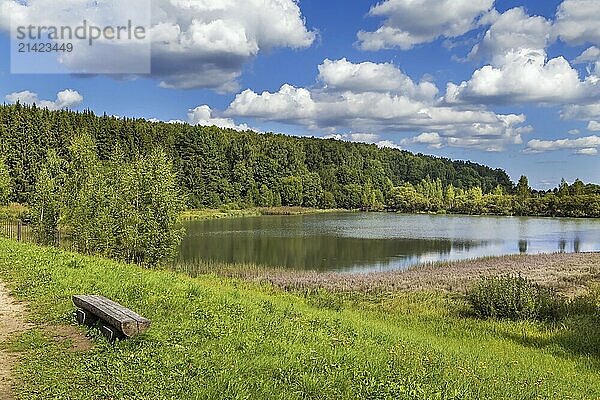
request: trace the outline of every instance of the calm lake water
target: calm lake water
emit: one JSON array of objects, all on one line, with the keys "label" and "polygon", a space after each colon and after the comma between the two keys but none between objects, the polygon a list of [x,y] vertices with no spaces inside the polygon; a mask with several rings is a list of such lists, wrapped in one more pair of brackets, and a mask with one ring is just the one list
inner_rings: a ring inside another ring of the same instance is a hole
[{"label": "calm lake water", "polygon": [[187,234],[182,244],[180,259],[189,262],[204,260],[232,263],[248,263],[302,270],[353,272],[369,272],[404,269],[421,263],[523,253],[583,252],[600,251],[600,220],[584,219],[433,215],[407,215],[387,213],[338,213],[296,216],[267,216],[192,222],[186,224]]}]

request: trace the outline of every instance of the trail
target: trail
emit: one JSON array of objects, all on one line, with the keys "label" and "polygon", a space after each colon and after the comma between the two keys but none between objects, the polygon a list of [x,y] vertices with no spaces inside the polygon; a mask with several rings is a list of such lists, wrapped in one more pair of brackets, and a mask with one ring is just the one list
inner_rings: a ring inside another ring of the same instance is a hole
[{"label": "trail", "polygon": [[27,311],[24,306],[10,297],[9,292],[5,285],[0,280],[0,400],[13,400],[12,388],[13,382],[12,368],[18,360],[16,354],[2,349],[2,345],[16,335],[29,329],[32,326],[26,322]]}]

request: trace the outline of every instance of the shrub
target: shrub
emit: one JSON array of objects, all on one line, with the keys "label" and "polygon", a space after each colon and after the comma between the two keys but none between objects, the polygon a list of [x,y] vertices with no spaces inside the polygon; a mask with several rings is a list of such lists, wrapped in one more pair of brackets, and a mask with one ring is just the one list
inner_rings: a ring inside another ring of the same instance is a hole
[{"label": "shrub", "polygon": [[485,277],[475,284],[467,293],[467,298],[477,316],[481,318],[492,318],[518,320],[558,321],[564,315],[566,308],[566,300],[551,289],[534,283],[527,279],[520,276]]}]

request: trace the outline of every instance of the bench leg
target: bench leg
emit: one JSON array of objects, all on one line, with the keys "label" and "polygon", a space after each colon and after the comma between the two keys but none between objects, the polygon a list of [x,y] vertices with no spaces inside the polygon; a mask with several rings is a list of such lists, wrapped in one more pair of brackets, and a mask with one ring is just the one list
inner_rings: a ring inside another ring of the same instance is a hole
[{"label": "bench leg", "polygon": [[98,320],[98,318],[94,315],[87,311],[81,309],[77,309],[75,315],[76,319],[79,324],[84,324],[89,326],[93,326]]},{"label": "bench leg", "polygon": [[100,328],[101,333],[102,333],[109,342],[113,342],[117,339],[123,339],[124,337],[119,331],[112,327],[107,325],[102,324]]}]

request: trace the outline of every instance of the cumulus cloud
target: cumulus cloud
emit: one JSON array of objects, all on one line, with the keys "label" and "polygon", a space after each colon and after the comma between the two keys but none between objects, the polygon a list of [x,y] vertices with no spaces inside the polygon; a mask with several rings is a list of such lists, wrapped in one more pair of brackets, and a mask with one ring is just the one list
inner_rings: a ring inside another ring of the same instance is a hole
[{"label": "cumulus cloud", "polygon": [[595,132],[600,131],[600,122],[596,121],[590,121],[587,128],[589,131],[593,131]]},{"label": "cumulus cloud", "polygon": [[580,133],[581,132],[577,129],[573,129],[568,131],[568,134],[573,135],[579,135]]},{"label": "cumulus cloud", "polygon": [[450,38],[460,36],[477,27],[481,18],[491,11],[494,0],[385,0],[370,8],[369,16],[385,18],[382,26],[374,32],[362,31],[358,32],[359,48],[374,51],[389,48],[399,48],[403,50],[408,50],[419,44],[431,42],[440,37]]},{"label": "cumulus cloud", "polygon": [[432,100],[438,93],[438,89],[433,83],[426,81],[422,81],[417,84],[394,65],[390,63],[381,63],[365,62],[356,64],[344,59],[334,61],[327,59],[318,67],[319,71],[319,75],[318,79],[324,84],[327,89],[342,91],[365,92],[389,92],[404,93],[413,98]]},{"label": "cumulus cloud", "polygon": [[227,113],[234,116],[241,116],[268,119],[285,122],[288,121],[309,121],[315,115],[319,113],[315,102],[310,91],[303,88],[297,88],[288,84],[284,84],[278,92],[272,93],[266,91],[260,94],[248,89],[237,95],[232,103],[229,107]]},{"label": "cumulus cloud", "polygon": [[600,137],[594,135],[591,136],[574,139],[544,140],[535,139],[528,142],[527,145],[527,151],[536,153],[539,152],[555,151],[560,150],[573,150],[575,154],[590,155],[596,155],[600,146]]},{"label": "cumulus cloud", "polygon": [[483,60],[487,64],[475,70],[470,78],[458,84],[451,82],[447,84],[444,100],[448,104],[499,105],[526,103],[563,106],[562,117],[566,119],[600,120],[597,103],[600,99],[600,51],[596,45],[590,47],[573,60],[573,64],[589,64],[583,77],[564,57],[549,58],[545,50],[559,38],[570,45],[580,45],[586,43],[599,44],[600,26],[596,17],[600,12],[600,2],[593,0],[564,0],[558,8],[554,22],[540,16],[529,15],[524,8],[513,8],[489,18],[491,25],[480,42],[471,49],[468,60]]},{"label": "cumulus cloud", "polygon": [[[237,80],[245,64],[264,51],[279,47],[298,49],[309,47],[315,41],[316,33],[307,29],[298,3],[294,0],[151,0],[151,21],[150,25],[152,74],[164,87],[177,88],[209,88],[221,91],[234,91],[238,88]],[[82,23],[80,16],[85,15],[89,21],[101,19],[110,21],[117,14],[138,16],[144,10],[130,10],[129,2],[106,0],[114,6],[89,9],[88,1],[68,1],[69,13],[64,12],[65,4],[54,0],[0,0],[0,28],[9,29],[11,19],[28,24],[33,23],[60,25]],[[82,70],[86,65],[96,67],[106,58],[110,61],[113,57],[100,57],[92,52],[77,51],[62,59],[66,66],[72,65]],[[142,51],[142,48],[132,48],[130,52]]]},{"label": "cumulus cloud", "polygon": [[559,6],[556,15],[555,30],[560,39],[569,44],[576,45],[590,43],[600,45],[600,25],[598,22],[598,15],[600,15],[600,2],[596,0],[564,0]]},{"label": "cumulus cloud", "polygon": [[561,113],[561,118],[569,120],[567,119],[588,120],[586,121],[600,119],[600,101],[595,103],[585,104],[572,104],[564,107]]},{"label": "cumulus cloud", "polygon": [[5,96],[5,98],[9,103],[14,104],[18,102],[22,104],[34,104],[41,108],[46,108],[50,110],[57,110],[78,107],[83,101],[83,96],[75,90],[67,89],[57,93],[56,99],[54,101],[46,100],[40,100],[37,93],[27,91],[15,92]]},{"label": "cumulus cloud", "polygon": [[579,56],[574,60],[573,61],[574,64],[583,64],[596,62],[600,60],[600,48],[596,47],[597,46],[592,46],[587,49]]},{"label": "cumulus cloud", "polygon": [[188,111],[188,121],[191,125],[210,126],[216,126],[220,128],[231,129],[242,131],[250,130],[251,128],[245,124],[237,125],[232,118],[221,118],[213,116],[213,110],[207,105],[202,105]]},{"label": "cumulus cloud", "polygon": [[459,85],[452,83],[447,84],[446,100],[450,103],[469,102],[483,104],[500,104],[533,102],[537,103],[566,104],[574,101],[589,100],[600,96],[600,81],[597,76],[591,75],[580,81],[578,71],[574,70],[567,60],[562,57],[548,59],[545,50],[518,49],[509,51],[500,61],[497,60],[497,66],[487,65],[475,71],[470,80],[464,81]]},{"label": "cumulus cloud", "polygon": [[[552,23],[543,17],[539,16],[529,16],[523,8],[513,8],[500,15],[487,31],[482,41],[473,47],[469,55],[469,59],[479,59],[492,60],[493,64],[502,63],[505,54],[523,49],[544,49],[550,42],[554,40],[553,34]],[[500,60],[493,60],[499,56]]]},{"label": "cumulus cloud", "polygon": [[[379,64],[369,63],[355,64],[343,59],[336,61],[325,60],[319,68],[319,79],[324,86],[312,88],[298,88],[285,83],[279,91],[258,93],[249,89],[239,93],[224,114],[230,117],[250,117],[264,120],[298,124],[313,129],[321,129],[337,132],[345,130],[403,133],[437,132],[446,138],[445,143],[452,146],[473,147],[491,151],[503,150],[506,145],[522,143],[521,135],[528,132],[530,128],[523,126],[526,118],[522,115],[501,115],[480,107],[444,104],[434,96],[438,89],[430,82],[417,84],[396,67],[390,64]],[[380,84],[381,80],[389,85],[388,91]]]},{"label": "cumulus cloud", "polygon": [[436,132],[424,132],[410,139],[405,139],[401,142],[404,144],[421,144],[426,145],[431,148],[435,148],[437,149],[441,148],[443,144],[443,140],[441,136]]}]

